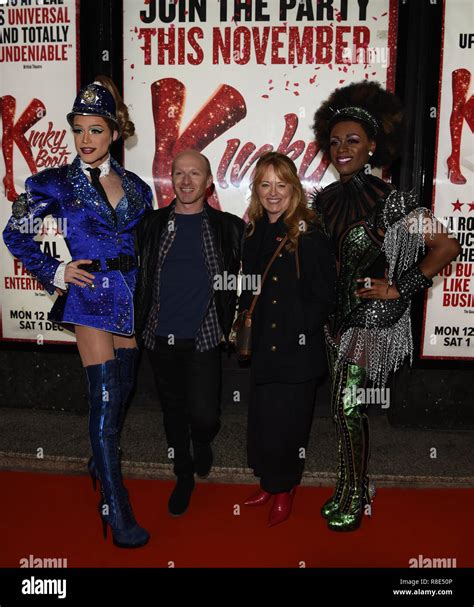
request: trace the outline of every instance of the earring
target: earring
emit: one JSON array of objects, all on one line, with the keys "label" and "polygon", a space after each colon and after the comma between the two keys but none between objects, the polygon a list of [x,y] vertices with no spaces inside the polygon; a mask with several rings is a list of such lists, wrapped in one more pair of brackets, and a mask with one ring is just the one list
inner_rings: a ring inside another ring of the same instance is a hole
[{"label": "earring", "polygon": [[374,153],[371,149],[368,153],[369,157],[372,157]]}]

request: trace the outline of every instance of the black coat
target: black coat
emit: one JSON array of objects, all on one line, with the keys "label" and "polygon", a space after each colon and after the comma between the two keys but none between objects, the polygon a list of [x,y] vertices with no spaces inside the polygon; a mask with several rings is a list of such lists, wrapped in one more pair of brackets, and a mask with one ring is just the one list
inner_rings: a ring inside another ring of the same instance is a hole
[{"label": "black coat", "polygon": [[[137,231],[137,242],[140,258],[140,267],[135,294],[135,326],[137,342],[141,345],[143,339],[142,335],[146,325],[151,308],[152,302],[153,285],[157,268],[159,248],[162,232],[166,229],[171,206],[167,206],[149,213],[140,224]],[[241,243],[245,225],[243,220],[232,214],[214,209],[205,201],[205,207],[213,234],[221,271],[231,275],[238,275],[240,264]],[[236,289],[214,290],[218,318],[220,326],[227,342],[235,313],[237,294]]]},{"label": "black coat", "polygon": [[[334,305],[336,273],[334,252],[329,240],[316,225],[299,237],[298,250],[300,269],[300,279],[297,278],[295,254],[283,249],[272,266],[257,302],[253,316],[252,337],[252,369],[256,383],[279,382],[295,383],[310,380],[323,374],[327,367],[323,327]],[[286,233],[286,227],[281,217],[275,224],[270,224],[266,215],[257,222],[253,235],[246,239],[243,248],[243,275],[263,274],[266,266],[278,246],[280,240]],[[253,294],[247,290],[242,292],[239,304],[239,310],[249,309]]]}]

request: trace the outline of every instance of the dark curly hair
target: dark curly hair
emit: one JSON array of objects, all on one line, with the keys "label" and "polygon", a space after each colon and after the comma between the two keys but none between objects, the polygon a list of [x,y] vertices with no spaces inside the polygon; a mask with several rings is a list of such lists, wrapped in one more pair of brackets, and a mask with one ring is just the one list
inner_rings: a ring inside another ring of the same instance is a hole
[{"label": "dark curly hair", "polygon": [[[328,152],[330,144],[330,134],[333,126],[339,122],[353,120],[361,124],[369,138],[376,141],[376,148],[374,154],[369,160],[371,167],[382,167],[387,166],[397,157],[399,148],[402,131],[401,127],[403,115],[401,102],[395,95],[386,90],[377,82],[371,82],[364,80],[334,90],[327,100],[323,102],[315,114],[313,128],[316,140],[323,151]],[[368,123],[363,120],[342,115],[338,117],[334,115],[337,111],[350,106],[360,107],[371,114],[378,123],[378,129],[376,135]]]}]

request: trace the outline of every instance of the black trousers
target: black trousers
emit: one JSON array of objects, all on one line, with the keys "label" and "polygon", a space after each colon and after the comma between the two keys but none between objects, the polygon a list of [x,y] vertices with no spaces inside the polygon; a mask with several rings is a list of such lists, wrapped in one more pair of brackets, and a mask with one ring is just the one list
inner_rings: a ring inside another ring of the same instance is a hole
[{"label": "black trousers", "polygon": [[297,384],[279,383],[256,384],[252,378],[251,385],[251,392],[248,413],[247,438],[247,454],[249,467],[253,469],[255,476],[259,477],[262,489],[271,493],[287,492],[300,483],[304,468],[305,458],[313,415],[316,379]]},{"label": "black trousers", "polygon": [[174,473],[178,476],[194,474],[194,464],[190,452],[190,438],[195,443],[210,443],[219,431],[220,425],[221,363],[221,354],[219,346],[205,352],[196,352],[194,340],[176,339],[174,345],[168,345],[167,338],[157,337],[154,351],[148,350],[154,374],[157,390],[163,413],[164,427],[168,445],[173,451],[171,456],[174,457]]}]

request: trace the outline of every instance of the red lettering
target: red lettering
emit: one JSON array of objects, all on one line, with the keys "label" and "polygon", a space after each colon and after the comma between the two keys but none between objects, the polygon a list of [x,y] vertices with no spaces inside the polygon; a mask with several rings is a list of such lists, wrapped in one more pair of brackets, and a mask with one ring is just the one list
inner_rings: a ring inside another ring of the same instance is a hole
[{"label": "red lettering", "polygon": [[250,59],[251,47],[251,37],[249,29],[245,27],[239,26],[234,31],[234,59],[236,63],[240,65],[244,65],[248,63]]},{"label": "red lettering", "polygon": [[219,56],[221,55],[224,64],[229,64],[231,57],[231,32],[230,28],[225,27],[224,32],[224,40],[222,37],[222,33],[220,28],[215,27],[213,30],[213,64],[220,64]]},{"label": "red lettering", "polygon": [[187,57],[190,64],[193,65],[198,65],[202,63],[204,58],[204,54],[202,49],[196,39],[203,39],[204,34],[202,28],[194,27],[189,30],[188,36],[188,40],[196,55],[194,56],[188,53]]},{"label": "red lettering", "polygon": [[343,38],[344,34],[351,31],[351,27],[347,26],[338,26],[336,29],[335,58],[335,62],[339,64],[349,64],[351,63],[349,47],[347,42]]},{"label": "red lettering", "polygon": [[470,279],[468,278],[460,279],[462,278],[444,278],[443,283],[443,287],[444,291],[457,292],[469,292]]},{"label": "red lettering", "polygon": [[333,31],[330,26],[320,26],[316,28],[317,49],[316,52],[316,64],[324,64],[332,62],[332,51]]},{"label": "red lettering", "polygon": [[141,47],[144,52],[144,65],[151,65],[151,40],[152,36],[156,35],[157,31],[156,28],[140,28],[138,32],[138,38],[144,38],[144,43],[143,47]]},{"label": "red lettering", "polygon": [[[367,57],[367,49],[370,42],[370,30],[365,26],[354,26],[353,31],[354,52],[355,56],[355,62],[359,62],[358,59],[359,55],[365,58]],[[361,63],[365,63],[362,60]]]},{"label": "red lettering", "polygon": [[270,29],[269,27],[264,27],[262,34],[262,39],[260,39],[260,27],[252,27],[252,31],[254,43],[255,48],[256,60],[258,64],[265,64],[265,59],[268,46]]},{"label": "red lettering", "polygon": [[313,37],[314,28],[310,27],[304,27],[303,30],[302,41],[300,38],[300,29],[296,27],[289,27],[289,63],[295,65],[299,65],[303,64],[303,57],[305,57],[306,64],[310,64],[314,62],[313,47],[314,42]]},{"label": "red lettering", "polygon": [[[170,28],[167,30],[160,28],[158,31],[158,65],[163,65],[167,64],[174,65],[175,61],[175,28]],[[168,60],[166,60],[165,53],[168,53]]]},{"label": "red lettering", "polygon": [[2,143],[2,150],[5,166],[5,176],[3,180],[5,188],[5,193],[8,200],[12,201],[16,199],[18,195],[14,186],[14,178],[13,155],[14,144],[17,145],[27,164],[32,174],[37,173],[37,168],[33,158],[30,146],[25,137],[25,133],[46,114],[46,109],[44,104],[38,99],[33,99],[21,115],[16,123],[14,121],[16,109],[16,99],[8,94],[0,98],[0,113],[2,117],[3,130]]},{"label": "red lettering", "polygon": [[[180,135],[182,115],[184,110],[185,88],[181,82],[171,77],[154,82],[151,87],[153,115],[155,126],[155,153],[152,167],[155,188],[159,206],[166,206],[174,197],[170,179],[172,159],[181,151],[191,148],[201,151],[216,139],[246,116],[246,104],[241,94],[233,87],[226,85],[220,86]],[[219,207],[217,196],[215,192],[209,200],[214,206]],[[173,105],[169,106],[172,99]]]},{"label": "red lettering", "polygon": [[[207,103],[193,119],[180,135],[186,89],[177,79],[167,78],[152,83],[152,104],[155,127],[155,152],[153,164],[153,177],[159,207],[166,206],[174,197],[170,177],[172,160],[177,153],[189,148],[202,151],[213,141],[245,117],[246,113],[246,104],[240,93],[232,87],[225,85],[218,88]],[[296,160],[304,153],[298,173],[307,190],[312,190],[322,178],[330,162],[328,156],[322,156],[312,173],[308,173],[320,150],[316,143],[312,141],[307,145],[300,139],[293,141],[299,122],[296,114],[286,114],[284,131],[280,142],[276,149]],[[251,141],[247,142],[239,149],[241,142],[237,137],[228,140],[216,173],[216,183],[225,190],[231,185],[237,188],[261,155],[274,149],[273,144],[264,144],[259,147]],[[215,207],[220,208],[216,192],[208,200]],[[230,168],[229,182],[226,176]]]},{"label": "red lettering", "polygon": [[279,55],[279,51],[283,46],[283,42],[279,40],[280,35],[286,32],[286,27],[281,26],[277,26],[272,28],[272,57],[271,64],[285,64],[285,58],[280,56]]}]

